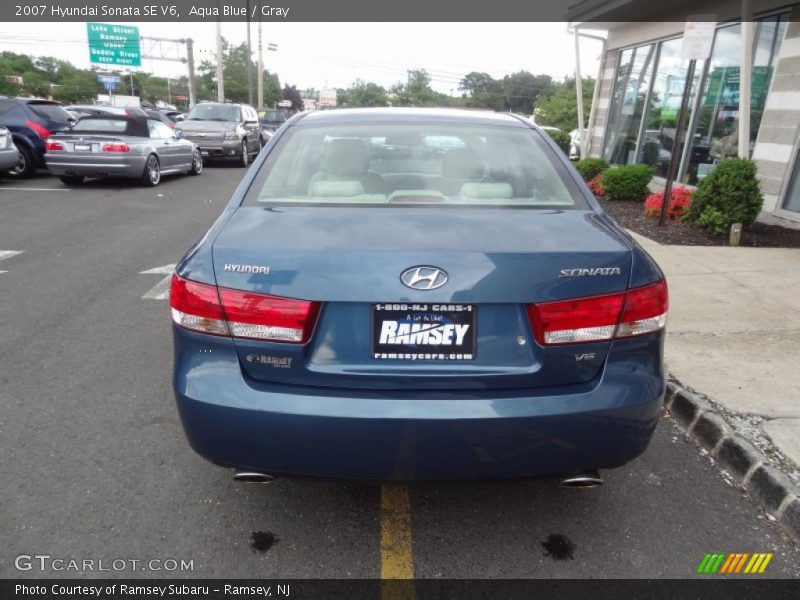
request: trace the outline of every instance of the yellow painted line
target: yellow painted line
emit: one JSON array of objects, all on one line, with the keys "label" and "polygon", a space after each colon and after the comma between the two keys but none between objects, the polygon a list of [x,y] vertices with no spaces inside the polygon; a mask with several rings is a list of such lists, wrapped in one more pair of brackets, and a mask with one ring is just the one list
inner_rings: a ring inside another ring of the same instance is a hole
[{"label": "yellow painted line", "polygon": [[768,553],[765,558],[763,562],[761,564],[758,573],[764,573],[765,570],[768,564],[771,560],[773,556],[773,553]]},{"label": "yellow painted line", "polygon": [[383,581],[381,588],[381,600],[411,600],[415,598],[411,534],[411,518],[409,492],[406,486],[398,484],[384,484],[381,489],[380,551],[381,555],[381,580],[403,580],[401,581]]}]

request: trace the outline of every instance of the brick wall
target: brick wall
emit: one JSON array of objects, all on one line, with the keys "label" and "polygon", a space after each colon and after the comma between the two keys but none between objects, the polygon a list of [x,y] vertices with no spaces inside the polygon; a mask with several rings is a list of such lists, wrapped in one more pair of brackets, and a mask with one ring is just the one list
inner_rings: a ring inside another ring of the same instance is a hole
[{"label": "brick wall", "polygon": [[788,171],[792,163],[794,148],[800,134],[800,21],[800,7],[794,6],[780,51],[779,60],[774,74],[753,153],[753,158],[757,164],[761,188],[765,198],[763,213],[771,213],[777,206],[784,181],[789,175]]},{"label": "brick wall", "polygon": [[616,64],[619,50],[613,49],[606,52],[601,64],[599,86],[595,116],[592,130],[589,134],[590,140],[588,151],[589,156],[599,157],[602,153],[603,141],[607,121],[611,95],[613,90]]}]

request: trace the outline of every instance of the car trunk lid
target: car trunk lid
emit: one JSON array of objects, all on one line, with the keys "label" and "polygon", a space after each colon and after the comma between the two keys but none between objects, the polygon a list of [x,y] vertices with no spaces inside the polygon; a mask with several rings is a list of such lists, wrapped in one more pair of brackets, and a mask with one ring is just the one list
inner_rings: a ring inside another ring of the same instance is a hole
[{"label": "car trunk lid", "polygon": [[[379,208],[311,207],[242,207],[235,212],[213,244],[214,268],[218,286],[260,294],[321,302],[321,309],[310,342],[300,345],[237,338],[235,342],[246,375],[259,380],[320,386],[440,389],[487,387],[539,387],[585,383],[597,376],[610,341],[580,345],[581,360],[576,360],[575,346],[544,347],[534,340],[525,304],[625,291],[628,285],[631,259],[629,243],[603,217],[587,210],[476,209],[383,207]],[[450,341],[472,341],[457,352],[437,344],[416,344],[415,358],[408,358],[408,344],[399,344],[396,354],[380,342],[396,342],[397,335],[380,337],[382,325],[405,314],[413,321],[421,314],[450,324]],[[446,272],[448,282],[437,289],[411,289],[402,282],[401,273],[417,266],[431,266]]]}]

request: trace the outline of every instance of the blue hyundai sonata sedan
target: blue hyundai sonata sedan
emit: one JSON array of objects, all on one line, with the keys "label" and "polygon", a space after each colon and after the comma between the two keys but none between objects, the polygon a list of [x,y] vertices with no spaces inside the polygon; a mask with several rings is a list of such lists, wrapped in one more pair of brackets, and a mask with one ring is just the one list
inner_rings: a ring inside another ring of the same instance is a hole
[{"label": "blue hyundai sonata sedan", "polygon": [[283,476],[409,481],[526,477],[561,474],[570,482],[595,481],[597,470],[622,466],[644,451],[656,427],[665,388],[662,355],[668,303],[666,280],[656,264],[600,207],[561,151],[536,125],[510,114],[434,109],[354,109],[303,113],[289,120],[269,142],[214,225],[178,264],[170,286],[174,339],[174,391],[183,426],[193,450],[212,462],[234,468],[239,479],[261,481]]}]

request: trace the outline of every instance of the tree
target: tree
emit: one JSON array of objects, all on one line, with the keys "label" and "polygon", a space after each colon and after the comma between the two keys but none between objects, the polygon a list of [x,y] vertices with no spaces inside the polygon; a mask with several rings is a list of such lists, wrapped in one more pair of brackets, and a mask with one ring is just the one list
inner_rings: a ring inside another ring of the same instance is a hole
[{"label": "tree", "polygon": [[297,90],[295,85],[290,86],[286,84],[283,89],[283,98],[292,102],[291,110],[296,111],[300,111],[304,110],[304,105],[303,100],[299,91]]},{"label": "tree", "polygon": [[344,106],[364,107],[373,106],[389,106],[389,101],[386,89],[379,85],[373,82],[368,82],[358,79],[347,89],[337,89],[337,105]]},{"label": "tree", "polygon": [[[572,131],[578,127],[577,102],[575,78],[566,78],[564,82],[555,85],[555,90],[552,96],[537,103],[536,118],[537,123],[554,126],[564,131]],[[593,94],[595,81],[592,77],[584,77],[583,81],[584,117],[587,117],[591,108],[591,102]]]},{"label": "tree", "polygon": [[[232,46],[223,37],[223,73],[225,88],[225,99],[234,102],[248,102],[249,96],[247,73],[249,63],[253,85],[253,103],[257,101],[257,63],[252,59],[248,61],[247,43],[242,43],[237,46]],[[197,70],[199,75],[196,79],[196,94],[198,99],[211,100],[217,98],[216,64],[205,58],[200,63]],[[277,75],[264,69],[263,86],[265,106],[274,105],[283,97],[279,79]]]},{"label": "tree", "polygon": [[551,75],[534,75],[526,71],[520,71],[503,77],[502,83],[504,110],[522,114],[533,114],[536,103],[542,98],[550,97],[554,90],[554,85]]},{"label": "tree", "polygon": [[503,96],[501,83],[493,78],[488,74],[484,72],[471,72],[464,77],[459,84],[459,89],[467,94],[465,101],[466,105],[473,107],[489,108],[500,111],[503,107]]}]

